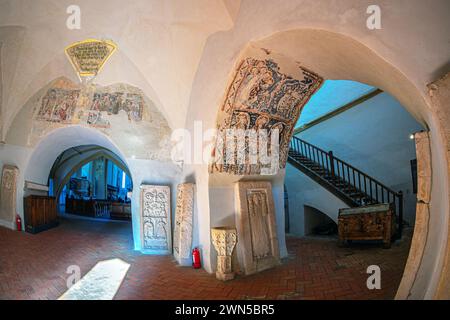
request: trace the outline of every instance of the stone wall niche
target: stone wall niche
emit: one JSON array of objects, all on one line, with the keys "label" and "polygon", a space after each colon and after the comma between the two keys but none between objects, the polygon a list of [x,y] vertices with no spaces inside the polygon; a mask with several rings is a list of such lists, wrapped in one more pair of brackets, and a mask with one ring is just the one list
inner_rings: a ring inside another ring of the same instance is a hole
[{"label": "stone wall niche", "polygon": [[176,205],[175,222],[173,240],[173,253],[175,258],[179,264],[187,266],[191,265],[192,262],[191,255],[193,220],[194,198],[194,191],[195,185],[192,183],[182,183],[177,186],[177,196]]},{"label": "stone wall niche", "polygon": [[171,237],[170,190],[170,186],[146,185],[141,185],[141,212],[140,216],[141,220],[141,232],[142,249],[145,253],[156,254],[170,254],[172,250]]},{"label": "stone wall niche", "polygon": [[238,256],[241,269],[247,275],[259,272],[266,269],[272,268],[280,263],[280,257],[278,243],[274,204],[272,192],[271,183],[267,181],[247,181],[245,182],[237,182],[235,186],[236,206],[236,224],[238,236]]},{"label": "stone wall niche", "polygon": [[17,178],[20,170],[16,167],[11,165],[4,165],[2,171],[1,183],[0,198],[0,225],[3,225],[12,228],[14,219],[17,213],[16,202]]}]

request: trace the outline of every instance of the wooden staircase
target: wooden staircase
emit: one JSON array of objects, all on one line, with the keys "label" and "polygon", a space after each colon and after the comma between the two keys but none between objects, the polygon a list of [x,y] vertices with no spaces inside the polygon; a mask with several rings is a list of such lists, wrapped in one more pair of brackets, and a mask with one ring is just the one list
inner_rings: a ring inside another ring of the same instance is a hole
[{"label": "wooden staircase", "polygon": [[403,216],[403,196],[401,192],[396,192],[381,183],[353,166],[338,158],[334,157],[332,151],[327,152],[299,138],[294,136],[291,141],[288,156],[288,162],[340,199],[350,207],[363,207],[368,205],[384,203],[392,203],[394,208],[397,219],[397,238],[401,237]]}]

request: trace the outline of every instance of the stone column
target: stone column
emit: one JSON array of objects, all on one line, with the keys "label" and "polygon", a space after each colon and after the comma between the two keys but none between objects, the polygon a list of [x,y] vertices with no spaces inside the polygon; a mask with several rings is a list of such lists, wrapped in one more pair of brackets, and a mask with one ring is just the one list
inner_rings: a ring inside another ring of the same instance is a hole
[{"label": "stone column", "polygon": [[216,278],[220,280],[225,281],[234,279],[235,274],[232,270],[232,254],[237,241],[237,232],[235,228],[225,227],[219,227],[215,228],[212,228],[211,232],[212,236],[212,242],[216,250],[218,255],[217,260],[217,265]]}]

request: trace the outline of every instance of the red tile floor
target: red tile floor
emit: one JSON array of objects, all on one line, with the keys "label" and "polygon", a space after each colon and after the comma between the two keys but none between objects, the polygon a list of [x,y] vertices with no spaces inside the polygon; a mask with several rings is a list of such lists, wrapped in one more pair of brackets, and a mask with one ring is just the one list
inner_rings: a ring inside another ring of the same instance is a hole
[{"label": "red tile floor", "polygon": [[[225,283],[215,279],[215,276],[202,270],[195,270],[189,267],[179,267],[170,256],[155,256],[143,255],[132,250],[131,224],[122,222],[106,222],[63,219],[59,227],[35,235],[13,231],[0,227],[0,299],[56,299],[66,291],[67,266],[75,264],[80,266],[82,275],[86,274],[98,261],[114,258],[119,258],[129,263],[131,266],[115,298],[120,299],[393,299],[400,281],[409,249],[409,237],[393,244],[392,249],[383,249],[379,246],[357,245],[345,248],[337,248],[335,239],[317,238],[287,238],[289,257],[283,260],[282,265],[255,275],[243,277]],[[366,286],[366,267],[373,264],[379,265],[381,269],[381,290],[368,290]]]}]

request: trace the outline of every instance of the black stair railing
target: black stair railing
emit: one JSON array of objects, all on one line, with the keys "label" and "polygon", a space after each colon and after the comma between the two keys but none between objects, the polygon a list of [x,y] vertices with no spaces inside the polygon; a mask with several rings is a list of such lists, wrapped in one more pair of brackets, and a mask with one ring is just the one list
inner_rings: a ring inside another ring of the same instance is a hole
[{"label": "black stair railing", "polygon": [[[403,195],[401,191],[396,192],[370,176],[346,162],[334,156],[332,151],[325,151],[295,136],[291,139],[288,160],[302,166],[302,168],[311,171],[327,183],[322,185],[331,186],[338,189],[339,193],[344,193],[348,198],[353,207],[382,203],[392,203],[397,217],[398,229],[397,227],[398,234],[401,238],[403,215]],[[308,166],[303,165],[308,162]]]}]

